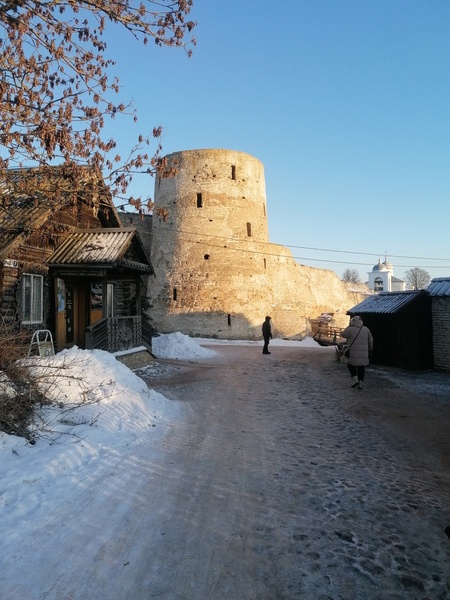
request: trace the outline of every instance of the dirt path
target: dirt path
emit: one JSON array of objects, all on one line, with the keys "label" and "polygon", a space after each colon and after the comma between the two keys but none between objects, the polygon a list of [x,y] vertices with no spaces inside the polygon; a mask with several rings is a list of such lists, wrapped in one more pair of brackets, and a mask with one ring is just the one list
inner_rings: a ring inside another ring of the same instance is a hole
[{"label": "dirt path", "polygon": [[273,348],[271,356],[263,356],[253,347],[224,347],[219,348],[221,358],[187,366],[176,362],[177,371],[150,384],[167,397],[185,401],[183,426],[165,436],[160,481],[148,493],[148,519],[143,530],[149,532],[147,557],[142,557],[135,581],[141,581],[133,598],[160,598],[166,600],[258,600],[322,599],[443,600],[450,597],[449,569],[450,541],[443,532],[450,523],[448,452],[450,427],[449,376],[431,377],[430,386],[411,386],[413,376],[370,370],[364,391],[352,390],[346,367],[335,362],[333,354],[324,350]]}]

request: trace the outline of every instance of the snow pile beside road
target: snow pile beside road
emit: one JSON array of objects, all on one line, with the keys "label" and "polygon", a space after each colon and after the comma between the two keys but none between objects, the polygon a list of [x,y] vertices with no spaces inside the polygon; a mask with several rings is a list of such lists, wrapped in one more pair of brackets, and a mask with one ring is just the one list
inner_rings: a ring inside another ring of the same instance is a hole
[{"label": "snow pile beside road", "polygon": [[202,347],[192,338],[179,332],[167,334],[162,334],[152,339],[152,352],[157,358],[176,359],[184,359],[207,358],[216,355],[215,351]]}]

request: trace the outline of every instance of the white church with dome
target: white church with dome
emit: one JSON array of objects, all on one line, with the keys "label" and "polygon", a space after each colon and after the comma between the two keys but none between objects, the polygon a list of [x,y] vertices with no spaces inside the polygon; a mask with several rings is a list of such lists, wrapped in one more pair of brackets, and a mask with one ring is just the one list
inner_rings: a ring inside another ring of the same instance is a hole
[{"label": "white church with dome", "polygon": [[386,255],[383,263],[380,258],[378,262],[373,268],[372,271],[368,273],[369,279],[367,284],[370,290],[376,293],[379,292],[391,292],[404,291],[406,288],[406,282],[398,278],[393,275],[394,268],[392,264],[388,262]]}]

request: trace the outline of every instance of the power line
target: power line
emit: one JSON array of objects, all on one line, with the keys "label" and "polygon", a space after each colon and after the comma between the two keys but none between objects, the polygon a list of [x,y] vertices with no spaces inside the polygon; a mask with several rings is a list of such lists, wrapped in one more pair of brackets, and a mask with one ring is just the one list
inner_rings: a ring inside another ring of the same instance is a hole
[{"label": "power line", "polygon": [[[297,246],[284,244],[284,246],[291,248],[305,249],[310,250],[327,252],[351,254],[371,256],[380,256],[387,253],[373,253],[361,252],[342,250],[336,250],[320,248],[310,247]],[[409,256],[388,254],[392,258],[399,258],[421,260],[449,261],[450,261],[450,258],[423,257]]]},{"label": "power line", "polygon": [[[239,238],[239,239],[198,232],[190,232],[171,228],[167,228],[160,231],[168,231],[175,233],[192,236],[205,237],[222,240],[228,243],[240,243],[244,242],[272,246],[276,245],[291,248],[334,253],[339,254],[339,253],[366,256],[371,256],[380,257],[383,253],[374,253],[342,250],[338,250],[282,244],[277,244],[270,242],[262,242],[251,239]],[[351,264],[365,266],[369,266],[373,263],[366,262],[348,261],[343,261],[332,259],[326,259],[292,256],[295,260],[305,260],[317,262],[324,262],[340,264]],[[388,255],[392,258],[401,258],[409,260],[421,260],[448,261],[450,264],[450,258],[423,257],[400,255]],[[247,250],[239,249],[242,251],[270,256],[282,257],[284,255],[268,252],[262,252],[254,250]],[[450,268],[448,265],[421,265],[421,268]],[[415,265],[406,265],[400,264],[395,266],[398,268],[409,268],[417,266]],[[200,243],[205,244],[208,242],[201,242],[195,239],[193,243]],[[226,246],[213,246],[212,247],[223,248]]]},{"label": "power line", "polygon": [[[191,243],[206,245],[211,248],[225,249],[280,258],[292,258],[295,260],[332,263],[337,264],[367,266],[371,267],[372,263],[365,262],[347,261],[331,259],[323,259],[292,255],[289,257],[276,253],[272,252],[229,247],[225,245],[215,245],[210,242],[194,239]],[[172,228],[168,228],[163,231],[198,237],[206,237],[223,240],[227,243],[240,243],[245,242],[267,246],[282,245],[269,242],[261,242],[253,240],[229,238],[217,235],[194,232],[189,232]],[[380,256],[380,254],[376,254],[360,252],[355,252],[340,250],[330,250],[308,247],[284,245],[287,248],[294,248],[341,253],[371,256]],[[430,269],[437,268],[450,268],[450,265],[421,265],[421,268],[426,268]],[[395,266],[398,268],[412,268],[417,265],[405,265],[401,264]],[[412,257],[396,255],[391,255],[397,258],[416,259],[420,257]],[[450,259],[435,259],[423,257],[419,260],[431,260],[450,261]]]}]

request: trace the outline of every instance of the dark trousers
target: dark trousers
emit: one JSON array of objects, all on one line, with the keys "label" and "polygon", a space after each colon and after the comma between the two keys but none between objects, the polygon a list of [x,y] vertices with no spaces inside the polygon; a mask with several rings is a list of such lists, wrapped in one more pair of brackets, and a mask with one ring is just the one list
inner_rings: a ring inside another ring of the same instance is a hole
[{"label": "dark trousers", "polygon": [[358,380],[360,381],[364,381],[365,370],[365,366],[356,366],[348,364],[347,363],[348,369],[349,371],[351,376],[357,376]]},{"label": "dark trousers", "polygon": [[269,343],[270,338],[268,337],[264,337],[264,341],[263,352],[262,350],[263,354],[264,354],[268,353],[268,349]]}]

